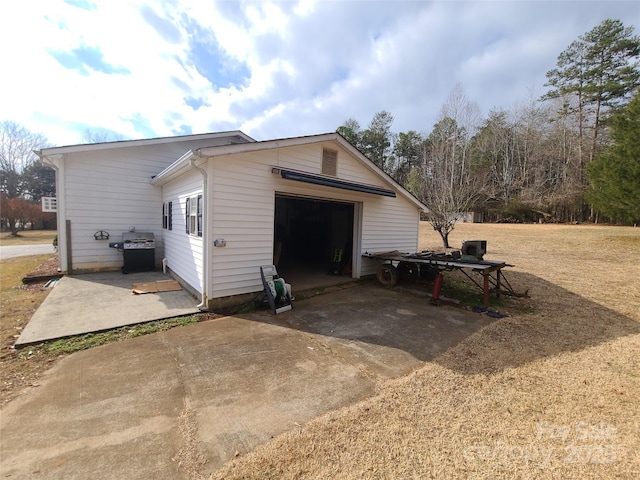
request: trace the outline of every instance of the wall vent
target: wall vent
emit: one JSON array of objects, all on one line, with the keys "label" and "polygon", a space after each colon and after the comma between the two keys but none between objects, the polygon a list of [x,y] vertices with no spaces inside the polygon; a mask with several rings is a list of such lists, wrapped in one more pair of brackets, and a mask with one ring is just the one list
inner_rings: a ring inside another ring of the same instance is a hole
[{"label": "wall vent", "polygon": [[334,150],[331,150],[323,148],[322,163],[322,169],[321,173],[325,175],[333,176],[337,176],[337,160],[338,152]]}]

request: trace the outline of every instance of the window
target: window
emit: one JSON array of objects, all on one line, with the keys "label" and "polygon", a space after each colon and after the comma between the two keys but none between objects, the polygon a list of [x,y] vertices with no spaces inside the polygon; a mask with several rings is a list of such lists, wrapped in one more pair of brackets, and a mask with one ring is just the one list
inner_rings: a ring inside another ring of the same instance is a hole
[{"label": "window", "polygon": [[325,149],[323,148],[322,162],[322,166],[321,173],[325,175],[336,176],[337,174],[337,160],[338,152],[333,150]]},{"label": "window", "polygon": [[202,223],[203,201],[202,195],[192,196],[186,199],[186,233],[202,237]]},{"label": "window", "polygon": [[164,202],[163,205],[163,229],[172,230],[172,202]]},{"label": "window", "polygon": [[55,197],[42,197],[41,199],[42,211],[45,212],[57,212],[57,198]]}]

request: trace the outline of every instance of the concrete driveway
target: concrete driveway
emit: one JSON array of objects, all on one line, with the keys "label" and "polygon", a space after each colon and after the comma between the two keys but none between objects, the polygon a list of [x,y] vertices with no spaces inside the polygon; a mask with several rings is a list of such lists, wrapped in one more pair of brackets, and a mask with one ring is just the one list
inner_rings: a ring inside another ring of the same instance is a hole
[{"label": "concrete driveway", "polygon": [[0,475],[4,478],[49,478],[153,479],[204,478],[237,455],[242,455],[276,435],[301,425],[328,411],[348,405],[374,394],[380,381],[403,375],[427,362],[491,321],[488,317],[448,307],[432,307],[425,298],[372,285],[354,285],[296,303],[294,310],[275,317],[264,311],[213,320],[91,349],[66,357],[44,376],[40,386],[29,389],[3,409],[0,420]]}]

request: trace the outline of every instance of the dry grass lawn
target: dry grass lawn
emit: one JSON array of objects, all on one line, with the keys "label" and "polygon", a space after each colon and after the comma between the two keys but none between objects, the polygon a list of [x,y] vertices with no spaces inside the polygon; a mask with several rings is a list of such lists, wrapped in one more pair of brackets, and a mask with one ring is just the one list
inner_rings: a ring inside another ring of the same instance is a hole
[{"label": "dry grass lawn", "polygon": [[0,407],[17,396],[20,391],[29,385],[33,385],[39,383],[39,377],[56,359],[58,355],[31,355],[32,349],[17,351],[13,346],[21,332],[37,309],[48,294],[50,290],[43,288],[43,283],[23,285],[21,280],[23,276],[48,260],[50,255],[31,256],[11,258],[0,261]]},{"label": "dry grass lawn", "polygon": [[[451,235],[451,245],[459,246],[463,239],[488,239],[488,259],[500,259],[516,265],[507,275],[516,290],[529,289],[530,299],[515,299],[504,304],[509,316],[492,323],[412,374],[387,383],[379,394],[353,406],[328,414],[279,437],[226,465],[215,478],[275,479],[326,478],[357,479],[451,478],[530,479],[640,478],[640,229],[592,226],[460,224]],[[421,249],[439,247],[439,237],[424,223],[421,234]],[[527,308],[518,308],[518,302],[526,303]]]},{"label": "dry grass lawn", "polygon": [[20,231],[17,237],[12,236],[10,232],[4,232],[0,233],[0,246],[35,244],[51,244],[57,232],[54,230],[23,230],[25,231]]}]

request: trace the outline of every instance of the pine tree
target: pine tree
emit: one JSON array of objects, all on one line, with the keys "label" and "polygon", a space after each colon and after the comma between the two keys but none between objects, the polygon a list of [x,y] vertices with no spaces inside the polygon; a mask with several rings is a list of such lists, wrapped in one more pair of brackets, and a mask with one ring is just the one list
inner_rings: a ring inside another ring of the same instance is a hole
[{"label": "pine tree", "polygon": [[564,100],[564,110],[575,115],[578,131],[576,184],[586,186],[586,165],[595,158],[601,145],[602,131],[606,118],[627,102],[640,83],[640,70],[637,65],[640,54],[640,38],[633,35],[633,27],[627,27],[619,20],[606,19],[600,24],[570,44],[568,48],[559,55],[556,68],[547,73],[547,85],[552,88],[542,99],[550,99],[559,98]]},{"label": "pine tree", "polygon": [[611,137],[615,144],[588,166],[588,174],[590,182],[590,188],[588,192],[588,198],[595,208],[614,221],[632,224],[640,223],[640,89],[628,105],[611,118]]}]

